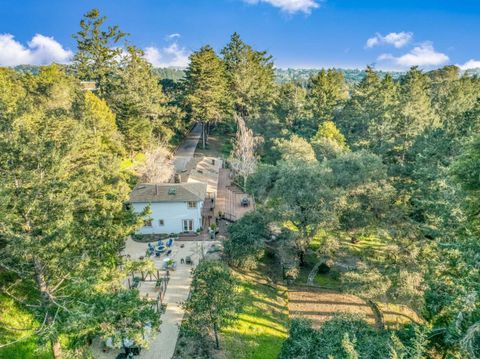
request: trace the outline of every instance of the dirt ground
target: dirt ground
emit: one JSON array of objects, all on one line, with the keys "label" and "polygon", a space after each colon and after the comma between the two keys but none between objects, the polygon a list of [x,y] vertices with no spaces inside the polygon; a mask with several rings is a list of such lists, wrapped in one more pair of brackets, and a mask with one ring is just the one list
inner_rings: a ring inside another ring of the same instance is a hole
[{"label": "dirt ground", "polygon": [[[339,292],[334,290],[330,290],[311,287],[299,287],[295,288],[290,288],[288,292],[289,306],[289,317],[303,317],[312,320],[315,327],[319,327],[324,322],[330,319],[336,313],[343,312],[362,315],[369,324],[379,327],[379,321],[375,316],[370,306],[363,300],[356,296]],[[424,320],[417,313],[406,305],[392,304],[377,302],[378,308],[382,312],[384,321],[385,327],[389,329],[397,329],[402,325],[412,322],[420,323]]]},{"label": "dirt ground", "polygon": [[288,305],[290,317],[303,317],[312,320],[314,327],[318,327],[324,322],[332,318],[334,314],[341,312],[363,315],[368,324],[375,325],[375,317],[373,312],[369,305],[361,299],[353,295],[345,294],[330,290],[311,288],[303,288],[291,288],[288,292]]}]

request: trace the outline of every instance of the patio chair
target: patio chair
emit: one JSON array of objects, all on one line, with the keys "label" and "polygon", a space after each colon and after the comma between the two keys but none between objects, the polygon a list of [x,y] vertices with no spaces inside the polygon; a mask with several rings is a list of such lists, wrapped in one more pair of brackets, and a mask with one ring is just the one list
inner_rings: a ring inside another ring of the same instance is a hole
[{"label": "patio chair", "polygon": [[147,250],[148,255],[153,255],[155,250],[154,246],[150,243],[148,243]]},{"label": "patio chair", "polygon": [[168,240],[166,244],[167,247],[171,247],[173,244],[173,239],[171,238],[169,239]]}]

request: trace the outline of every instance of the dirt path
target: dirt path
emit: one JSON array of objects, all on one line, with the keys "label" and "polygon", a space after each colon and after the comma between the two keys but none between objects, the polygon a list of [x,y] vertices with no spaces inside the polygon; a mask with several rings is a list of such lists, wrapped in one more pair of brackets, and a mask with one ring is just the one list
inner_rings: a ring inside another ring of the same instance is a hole
[{"label": "dirt path", "polygon": [[202,128],[201,124],[197,123],[192,130],[183,141],[180,145],[175,152],[174,167],[176,172],[180,173],[186,170],[188,162],[193,158],[196,148],[201,136]]}]

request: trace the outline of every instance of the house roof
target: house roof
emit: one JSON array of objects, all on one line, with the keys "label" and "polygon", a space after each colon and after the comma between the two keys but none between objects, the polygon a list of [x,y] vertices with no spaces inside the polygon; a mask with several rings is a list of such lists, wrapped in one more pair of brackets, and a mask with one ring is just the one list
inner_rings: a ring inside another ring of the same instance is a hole
[{"label": "house roof", "polygon": [[136,186],[130,195],[130,202],[135,203],[167,202],[181,202],[194,201],[196,202],[205,200],[207,185],[204,183],[161,183],[159,184],[140,184]]}]

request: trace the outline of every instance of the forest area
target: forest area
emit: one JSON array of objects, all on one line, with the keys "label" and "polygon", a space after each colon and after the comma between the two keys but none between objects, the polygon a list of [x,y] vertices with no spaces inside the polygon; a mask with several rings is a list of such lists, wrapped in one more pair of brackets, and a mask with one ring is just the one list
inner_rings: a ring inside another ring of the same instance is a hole
[{"label": "forest area", "polygon": [[[360,316],[339,313],[316,328],[309,320],[277,313],[286,324],[287,331],[265,358],[407,358],[480,358],[480,77],[451,65],[427,72],[415,67],[403,73],[389,74],[368,66],[349,81],[341,70],[324,69],[303,75],[285,75],[281,82],[271,54],[251,48],[236,32],[219,52],[207,44],[191,54],[184,73],[154,68],[118,27],[109,25],[97,9],[86,13],[76,34],[77,49],[72,64],[42,66],[31,72],[27,67],[0,69],[0,358],[92,358],[89,346],[97,336],[109,336],[117,340],[127,337],[148,346],[143,334],[146,323],[157,329],[161,320],[139,293],[121,285],[130,267],[139,264],[120,255],[127,236],[143,225],[143,217],[126,206],[131,191],[138,182],[166,182],[172,175],[172,151],[196,121],[203,124],[203,146],[207,146],[210,133],[225,138],[231,149],[226,161],[237,176],[236,183],[256,200],[255,210],[229,226],[221,262],[201,262],[193,274],[192,293],[185,305],[187,316],[181,330],[200,348],[213,348],[194,356],[210,358],[221,346],[228,354],[243,350],[229,330],[243,308],[258,300],[284,307],[270,286],[280,284],[286,289],[305,282],[313,270],[313,282],[372,303],[407,306],[420,319],[391,328],[375,328]],[[261,296],[253,294],[252,272],[268,277]],[[252,337],[258,352],[266,339]],[[95,82],[95,91],[84,91],[85,82]],[[251,316],[267,315],[256,309]]]}]

